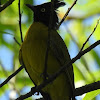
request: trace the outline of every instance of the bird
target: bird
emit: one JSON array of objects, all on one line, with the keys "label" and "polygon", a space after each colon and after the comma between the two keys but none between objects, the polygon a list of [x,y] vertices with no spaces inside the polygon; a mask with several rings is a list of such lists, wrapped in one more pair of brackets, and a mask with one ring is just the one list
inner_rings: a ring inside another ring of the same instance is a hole
[{"label": "bird", "polygon": [[[46,75],[47,79],[50,75],[51,76],[56,72],[67,62],[71,61],[71,59],[67,48],[66,45],[61,37],[58,33],[56,29],[56,28],[59,23],[57,12],[59,7],[63,6],[66,4],[62,1],[56,0],[54,0],[53,5],[53,9],[51,9],[52,2],[47,2],[40,5],[36,5],[26,4],[27,7],[32,10],[32,13],[34,13],[33,21],[27,31],[23,42],[21,45],[19,52],[19,60],[21,65],[24,65],[25,69],[33,83],[37,86],[41,84],[41,83],[45,81],[43,75],[43,74],[45,67],[45,61],[46,53],[48,45],[48,36],[49,32],[50,20],[51,12],[53,13],[52,16],[52,23],[50,31],[50,35],[49,46],[47,64],[47,71],[46,69],[47,77]],[[42,100],[72,100],[73,91],[75,87],[74,86],[74,76],[73,67],[71,64],[69,68],[68,68],[63,72],[52,82],[46,86],[40,91],[44,99]]]}]

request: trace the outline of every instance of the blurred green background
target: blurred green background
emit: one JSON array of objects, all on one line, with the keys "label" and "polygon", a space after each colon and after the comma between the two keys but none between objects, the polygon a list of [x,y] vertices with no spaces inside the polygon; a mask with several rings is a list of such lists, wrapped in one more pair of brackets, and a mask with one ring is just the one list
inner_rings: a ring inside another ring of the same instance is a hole
[{"label": "blurred green background", "polygon": [[[100,16],[100,0],[78,0],[77,3],[72,9],[69,14],[69,15],[64,22],[60,27],[58,31],[64,40],[69,51],[71,58],[75,57],[78,53],[83,44],[86,40],[93,30],[97,22],[97,20]],[[11,5],[1,12],[0,13],[0,83],[1,83],[10,75],[16,70],[20,67],[19,61],[18,59],[18,55],[20,47],[15,41],[14,38],[15,37],[21,45],[20,33],[19,28],[19,23],[18,4],[18,0],[15,0]],[[73,65],[74,67],[75,83],[75,87],[78,87],[100,80],[100,46],[97,46],[97,47],[88,53],[84,55],[81,59],[76,61]],[[20,73],[15,76],[11,81],[1,88],[0,89],[0,100],[12,100],[18,97],[22,94],[24,94],[30,91],[31,87],[34,86],[28,76],[24,69],[20,72]],[[32,11],[28,9],[25,5],[26,4],[32,4],[36,5],[41,3],[48,2],[48,0],[21,0],[21,4],[22,22],[22,26],[23,38],[25,35],[27,30],[32,23],[33,19],[32,15]],[[81,96],[76,97],[77,100],[100,100],[100,90],[95,90],[97,91],[90,92]],[[75,0],[65,0],[63,1],[67,4],[63,7],[59,8],[58,14],[59,18],[60,21],[62,17],[63,17],[67,10],[71,5],[74,1]],[[99,24],[96,30],[86,45],[85,48],[89,47],[92,44],[96,41],[100,39],[100,24]],[[34,98],[38,98],[37,97],[36,95],[26,99],[29,100],[34,100]],[[7,2],[9,0],[1,0],[1,4],[3,4]]]}]

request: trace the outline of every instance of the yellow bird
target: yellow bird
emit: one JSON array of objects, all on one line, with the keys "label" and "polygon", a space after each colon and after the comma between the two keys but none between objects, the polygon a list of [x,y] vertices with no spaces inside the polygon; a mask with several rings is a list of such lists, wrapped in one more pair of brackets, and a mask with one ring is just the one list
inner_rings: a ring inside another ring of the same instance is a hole
[{"label": "yellow bird", "polygon": [[[51,2],[48,2],[43,4],[35,6],[28,4],[25,5],[30,8],[34,13],[34,21],[30,27],[29,28],[24,39],[24,41],[21,46],[19,53],[19,59],[21,64],[25,66],[25,69],[31,79],[35,85],[40,85],[44,80],[42,73],[43,74],[45,66],[45,58],[48,42],[48,31],[50,16],[51,6]],[[65,3],[58,0],[55,0],[54,3],[54,7],[52,25],[52,29],[50,32],[50,46],[48,54],[47,67],[47,77],[53,74],[65,64],[65,62],[69,62],[71,60],[66,46],[63,40],[57,32],[56,29],[55,29],[58,23],[58,19],[56,10],[61,6],[64,6],[65,4]],[[41,93],[43,96],[44,100],[71,100],[73,92],[74,86],[74,80],[73,67],[71,66],[66,70],[58,77],[52,82],[41,90],[42,91]]]}]

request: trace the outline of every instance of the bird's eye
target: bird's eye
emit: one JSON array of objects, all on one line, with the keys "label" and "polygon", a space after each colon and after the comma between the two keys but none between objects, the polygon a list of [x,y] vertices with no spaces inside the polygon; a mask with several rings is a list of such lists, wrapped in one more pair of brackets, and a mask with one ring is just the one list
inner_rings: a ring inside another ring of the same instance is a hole
[{"label": "bird's eye", "polygon": [[41,12],[45,12],[45,8],[43,8],[42,7]]}]

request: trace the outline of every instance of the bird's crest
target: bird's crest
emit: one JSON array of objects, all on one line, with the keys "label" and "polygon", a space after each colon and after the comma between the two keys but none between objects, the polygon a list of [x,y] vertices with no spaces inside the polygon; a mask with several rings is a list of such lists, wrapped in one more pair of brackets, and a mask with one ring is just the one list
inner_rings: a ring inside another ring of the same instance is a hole
[{"label": "bird's crest", "polygon": [[[50,2],[45,3],[40,5],[34,6],[29,4],[25,4],[34,12],[34,22],[41,22],[47,26],[49,26],[50,15],[52,14],[50,14],[51,10],[51,4],[53,3]],[[53,14],[52,27],[53,29],[56,28],[56,27],[58,23],[58,18],[56,10],[60,7],[65,5],[65,3],[61,1],[57,0],[54,0],[54,9]]]}]

